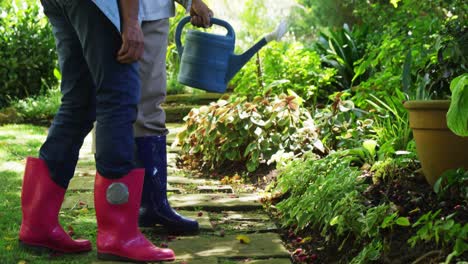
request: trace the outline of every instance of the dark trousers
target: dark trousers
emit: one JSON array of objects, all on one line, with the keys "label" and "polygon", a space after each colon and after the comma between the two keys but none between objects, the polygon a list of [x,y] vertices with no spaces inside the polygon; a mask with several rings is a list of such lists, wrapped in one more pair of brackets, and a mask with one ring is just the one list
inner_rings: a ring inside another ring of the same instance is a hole
[{"label": "dark trousers", "polygon": [[40,158],[47,162],[53,181],[66,189],[70,180],[73,176],[79,153],[85,137],[93,127],[93,122],[96,121],[96,151],[95,158],[97,171],[106,178],[119,178],[125,175],[134,168],[133,159],[133,124],[136,118],[140,88],[140,84],[137,64],[121,64],[117,62],[116,57],[122,42],[120,34],[117,30],[91,0],[41,0],[45,12],[53,28],[62,76],[61,89],[63,96],[60,108],[54,119],[45,142],[40,149]]}]

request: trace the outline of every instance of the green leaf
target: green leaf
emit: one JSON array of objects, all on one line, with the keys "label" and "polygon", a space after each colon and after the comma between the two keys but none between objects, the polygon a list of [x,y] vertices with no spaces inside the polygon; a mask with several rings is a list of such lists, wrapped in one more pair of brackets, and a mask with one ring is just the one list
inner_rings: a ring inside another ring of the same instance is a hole
[{"label": "green leaf", "polygon": [[255,148],[257,144],[257,142],[251,142],[246,148],[244,153],[244,157],[247,157],[254,148],[255,150]]},{"label": "green leaf", "polygon": [[393,225],[394,219],[399,215],[396,212],[386,217],[385,218],[382,223],[381,226],[381,228],[386,228],[392,225]]},{"label": "green leaf", "polygon": [[458,256],[467,251],[468,251],[468,244],[465,242],[464,242],[462,238],[457,238],[455,243],[454,250],[454,251],[458,252],[455,254]]},{"label": "green leaf", "polygon": [[340,219],[340,216],[336,216],[330,221],[330,225],[333,226],[339,223]]},{"label": "green leaf", "polygon": [[437,194],[439,194],[441,190],[441,184],[444,177],[439,177],[437,181],[435,183],[433,187],[434,192]]},{"label": "green leaf", "polygon": [[390,2],[396,9],[398,7],[398,3],[402,0],[390,0]]},{"label": "green leaf", "polygon": [[396,223],[397,225],[402,226],[410,226],[410,220],[409,222],[408,218],[404,217],[399,217],[398,219],[397,217]]},{"label": "green leaf", "polygon": [[248,171],[251,172],[255,171],[257,168],[259,164],[259,163],[258,159],[250,159],[252,160],[248,160],[246,166]]},{"label": "green leaf", "polygon": [[270,83],[265,89],[266,90],[282,85],[288,83],[290,83],[290,80],[284,79],[280,80],[276,80]]},{"label": "green leaf", "polygon": [[309,214],[306,212],[302,212],[295,218],[297,218],[298,226],[302,228],[305,227],[308,223],[309,218]]},{"label": "green leaf", "polygon": [[363,147],[373,156],[375,155],[375,151],[377,144],[378,143],[374,140],[365,140],[363,143]]},{"label": "green leaf", "polygon": [[60,72],[56,67],[53,72],[53,73],[57,80],[61,80],[62,78],[62,76]]},{"label": "green leaf", "polygon": [[466,87],[468,82],[468,74],[466,73],[452,80],[450,87],[452,94],[451,102],[450,107],[447,114],[447,124],[450,129],[456,134],[463,137],[468,137],[468,88]]},{"label": "green leaf", "polygon": [[226,154],[225,154],[228,159],[231,160],[235,160],[235,159],[237,155],[237,151],[234,149],[229,150]]},{"label": "green leaf", "polygon": [[412,55],[412,51],[413,50],[409,49],[407,54],[405,60],[403,68],[402,80],[403,90],[404,92],[408,92],[410,88],[411,82],[411,73]]}]

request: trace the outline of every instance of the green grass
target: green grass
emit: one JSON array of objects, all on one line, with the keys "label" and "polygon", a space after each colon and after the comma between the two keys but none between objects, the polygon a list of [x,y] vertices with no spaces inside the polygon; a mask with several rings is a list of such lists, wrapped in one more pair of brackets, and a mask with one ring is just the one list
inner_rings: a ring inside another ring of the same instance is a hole
[{"label": "green grass", "polygon": [[[21,222],[21,212],[20,199],[22,179],[24,167],[24,161],[27,156],[32,156],[37,157],[39,149],[46,136],[47,129],[43,127],[27,125],[6,125],[0,127],[0,263],[10,264],[15,264],[23,262],[28,263],[82,263],[91,263],[96,260],[96,253],[95,248],[91,253],[76,255],[53,255],[46,253],[41,254],[20,248],[18,244],[18,233]],[[96,224],[94,210],[80,209],[73,210],[63,210],[60,214],[60,222],[66,231],[70,225],[74,230],[75,238],[84,237],[90,239],[95,246]]]}]

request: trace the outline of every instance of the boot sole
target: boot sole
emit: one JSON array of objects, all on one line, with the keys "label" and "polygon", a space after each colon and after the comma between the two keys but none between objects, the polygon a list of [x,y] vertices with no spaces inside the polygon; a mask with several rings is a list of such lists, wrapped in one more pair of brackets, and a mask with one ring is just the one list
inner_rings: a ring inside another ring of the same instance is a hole
[{"label": "boot sole", "polygon": [[166,232],[166,234],[171,235],[179,235],[177,236],[184,235],[198,235],[200,232],[200,228],[195,229],[191,230],[186,230],[182,228],[174,228],[168,227],[162,223],[158,221],[143,221],[139,220],[138,225],[141,228],[160,228]]},{"label": "boot sole", "polygon": [[88,252],[92,250],[92,249],[87,250],[89,249],[78,251],[66,251],[60,250],[45,246],[26,243],[20,240],[18,240],[19,243],[19,247],[25,250],[30,251],[38,255],[55,253],[68,254],[83,254]]},{"label": "boot sole", "polygon": [[170,259],[164,259],[147,261],[137,260],[119,256],[117,255],[106,253],[99,253],[98,251],[97,256],[98,260],[111,261],[126,262],[139,263],[158,262],[163,261],[170,262],[176,260],[174,259],[168,258]]}]

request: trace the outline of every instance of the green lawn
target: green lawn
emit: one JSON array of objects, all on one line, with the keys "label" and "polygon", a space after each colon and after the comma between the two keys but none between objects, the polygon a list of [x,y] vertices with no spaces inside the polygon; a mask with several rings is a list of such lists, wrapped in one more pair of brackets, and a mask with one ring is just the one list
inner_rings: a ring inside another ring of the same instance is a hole
[{"label": "green lawn", "polygon": [[[18,233],[21,222],[21,215],[20,196],[25,157],[30,156],[37,157],[39,148],[44,140],[47,132],[47,128],[27,125],[8,125],[4,126],[0,126],[0,263],[12,264],[21,263],[51,263],[52,259],[54,263],[90,263],[96,260],[96,254],[95,247],[92,252],[85,254],[66,256],[62,256],[52,255],[48,253],[41,253],[26,251],[20,248],[18,244]],[[89,210],[85,209],[66,210],[61,212],[60,219],[63,227],[67,230],[70,225],[73,228],[75,233],[74,237],[84,237],[91,239],[94,248],[95,243],[96,227],[94,210]]]}]

